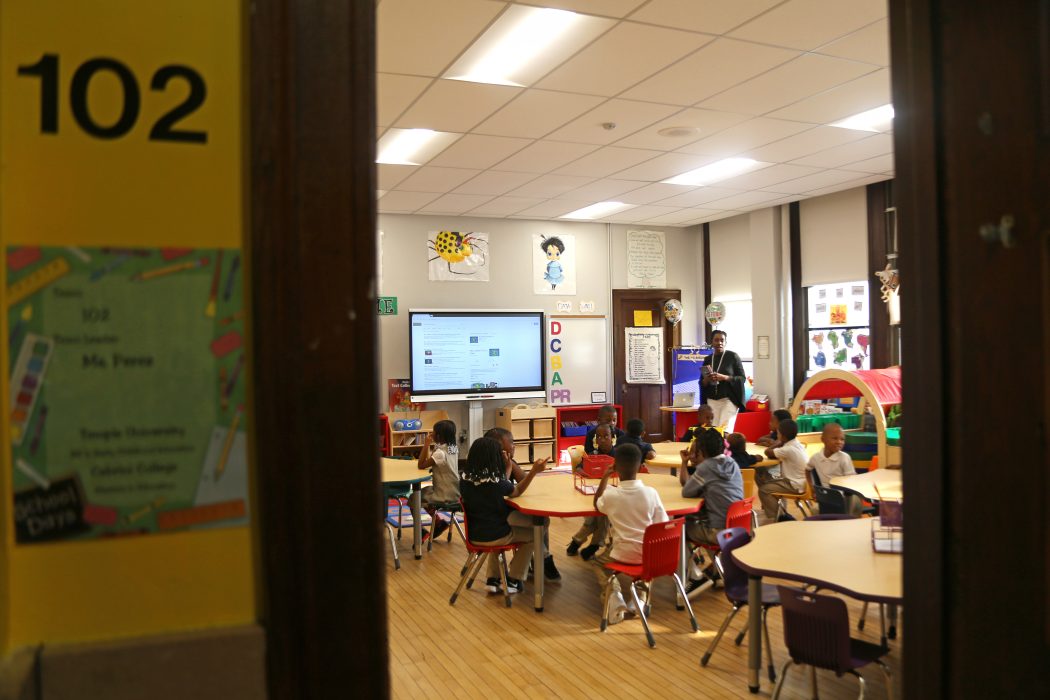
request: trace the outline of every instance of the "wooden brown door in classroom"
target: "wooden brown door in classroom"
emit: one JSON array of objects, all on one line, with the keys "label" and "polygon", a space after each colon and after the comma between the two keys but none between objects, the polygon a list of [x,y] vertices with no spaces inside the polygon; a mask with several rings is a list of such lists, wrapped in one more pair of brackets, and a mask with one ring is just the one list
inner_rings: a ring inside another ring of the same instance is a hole
[{"label": "wooden brown door in classroom", "polygon": [[[635,417],[644,420],[650,443],[673,439],[671,413],[660,410],[660,406],[671,405],[671,347],[677,343],[677,328],[664,320],[662,309],[663,303],[669,299],[681,299],[681,290],[622,289],[613,291],[614,402],[622,406],[622,422]],[[628,384],[626,380],[626,347],[625,328],[635,327],[636,312],[649,312],[653,326],[664,328],[664,382],[660,384]]]}]

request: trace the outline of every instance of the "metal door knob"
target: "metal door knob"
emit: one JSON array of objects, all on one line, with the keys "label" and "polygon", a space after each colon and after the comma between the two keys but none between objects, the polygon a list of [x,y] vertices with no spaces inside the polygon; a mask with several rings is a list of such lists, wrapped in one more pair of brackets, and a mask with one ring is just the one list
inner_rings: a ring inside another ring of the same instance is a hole
[{"label": "metal door knob", "polygon": [[993,224],[989,223],[981,225],[979,229],[979,234],[981,239],[989,243],[1001,243],[1005,249],[1014,247],[1016,240],[1013,230],[1014,223],[1014,217],[1010,214],[1006,214],[1001,217],[999,224]]}]

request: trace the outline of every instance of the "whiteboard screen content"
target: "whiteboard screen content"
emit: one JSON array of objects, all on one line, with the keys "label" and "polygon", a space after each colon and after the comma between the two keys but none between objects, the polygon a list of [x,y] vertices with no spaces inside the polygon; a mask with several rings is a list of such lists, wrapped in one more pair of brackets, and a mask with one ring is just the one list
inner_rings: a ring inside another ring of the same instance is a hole
[{"label": "whiteboard screen content", "polygon": [[545,343],[543,311],[538,310],[520,311],[472,310],[409,310],[409,343],[412,399],[418,401],[541,397],[545,395],[544,347]]}]

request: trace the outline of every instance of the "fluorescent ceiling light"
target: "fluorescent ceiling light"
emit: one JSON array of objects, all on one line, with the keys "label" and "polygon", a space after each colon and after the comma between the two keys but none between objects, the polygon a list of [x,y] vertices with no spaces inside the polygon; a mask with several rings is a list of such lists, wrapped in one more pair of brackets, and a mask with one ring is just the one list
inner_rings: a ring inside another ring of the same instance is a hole
[{"label": "fluorescent ceiling light", "polygon": [[765,167],[772,164],[758,161],[749,158],[735,157],[721,160],[663,181],[663,184],[702,186],[737,176],[749,171]]},{"label": "fluorescent ceiling light", "polygon": [[598,219],[611,214],[617,212],[631,208],[635,206],[615,201],[608,201],[596,203],[561,216],[560,218],[571,219]]},{"label": "fluorescent ceiling light", "polygon": [[459,138],[461,134],[434,131],[427,129],[389,129],[378,142],[377,164],[422,165]]},{"label": "fluorescent ceiling light", "polygon": [[890,130],[894,116],[894,109],[892,104],[887,104],[852,116],[829,125],[833,127],[872,132],[881,132]]},{"label": "fluorescent ceiling light", "polygon": [[578,50],[612,26],[614,21],[561,10],[513,5],[494,22],[448,71],[443,77],[455,80],[513,86],[526,86],[537,80]]}]

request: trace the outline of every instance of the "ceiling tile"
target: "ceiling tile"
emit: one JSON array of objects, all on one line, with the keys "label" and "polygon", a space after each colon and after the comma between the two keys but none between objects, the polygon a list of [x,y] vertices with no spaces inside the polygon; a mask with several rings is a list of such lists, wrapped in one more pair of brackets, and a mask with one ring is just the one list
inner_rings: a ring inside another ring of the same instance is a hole
[{"label": "ceiling tile", "polygon": [[620,211],[599,220],[604,221],[618,223],[632,223],[655,217],[674,213],[680,210],[680,208],[663,206],[643,205]]},{"label": "ceiling tile", "polygon": [[887,16],[887,1],[881,0],[790,0],[751,21],[729,34],[734,37],[769,44],[805,50],[812,50]]},{"label": "ceiling tile", "polygon": [[377,164],[377,171],[378,189],[391,190],[398,184],[418,169],[418,166],[387,164]]},{"label": "ceiling tile", "polygon": [[484,169],[489,168],[532,143],[530,139],[512,138],[473,134],[467,134],[430,161],[428,165],[451,167]]},{"label": "ceiling tile", "polygon": [[475,128],[476,133],[536,138],[542,137],[604,101],[601,97],[540,90],[528,89]]},{"label": "ceiling tile", "polygon": [[753,18],[757,15],[782,2],[782,0],[734,0],[730,2],[723,0],[652,0],[630,16],[630,20],[713,34],[722,34]]},{"label": "ceiling tile", "polygon": [[[617,146],[654,149],[662,151],[671,151],[748,119],[748,116],[725,112],[699,109],[686,109],[616,142]],[[659,134],[660,130],[672,127],[694,127],[700,130],[695,135],[676,136],[664,136]]]},{"label": "ceiling tile", "polygon": [[660,151],[613,147],[603,147],[555,171],[560,174],[577,175],[595,177],[604,177],[620,171],[660,155]]},{"label": "ceiling tile", "polygon": [[749,151],[748,156],[757,160],[765,162],[788,162],[812,153],[853,141],[863,139],[867,133],[854,130],[823,126],[816,127],[758,148]]},{"label": "ceiling tile", "polygon": [[718,185],[722,187],[745,190],[760,189],[781,182],[819,172],[818,168],[779,164],[719,182]]},{"label": "ceiling tile", "polygon": [[436,193],[413,192],[403,191],[390,191],[378,200],[378,210],[382,213],[411,213],[442,195]]},{"label": "ceiling tile", "polygon": [[857,179],[815,190],[806,193],[806,197],[814,197],[864,186],[889,179],[892,177],[882,174],[871,175]]},{"label": "ceiling tile", "polygon": [[791,194],[804,194],[816,189],[822,188],[856,179],[857,173],[838,170],[825,170],[814,174],[766,187],[770,191]]},{"label": "ceiling tile", "polygon": [[460,215],[489,201],[493,197],[486,195],[446,194],[431,202],[419,209],[419,213],[427,213]]},{"label": "ceiling tile", "polygon": [[662,200],[659,204],[663,206],[692,207],[697,207],[704,204],[738,194],[740,194],[740,190],[717,187],[702,187],[693,191]]},{"label": "ceiling tile", "polygon": [[[655,203],[665,199],[698,189],[696,187],[661,183],[654,183],[623,193],[617,199],[625,203],[641,205]],[[632,182],[636,186],[644,184],[640,182]]]},{"label": "ceiling tile", "polygon": [[755,118],[724,130],[710,137],[680,148],[678,152],[723,157],[732,156],[787,137],[812,128],[809,124],[764,118]]},{"label": "ceiling tile", "polygon": [[893,137],[888,134],[874,134],[860,140],[825,150],[793,161],[794,164],[804,165],[825,168],[836,168],[840,166],[893,152]]},{"label": "ceiling tile", "polygon": [[860,61],[882,66],[889,66],[890,62],[889,51],[889,34],[888,21],[883,19],[842,38],[820,47],[816,52],[837,57]]},{"label": "ceiling tile", "polygon": [[[514,190],[509,194],[514,196],[548,198],[557,197],[577,188],[590,183],[594,178],[581,177],[562,175],[545,175]],[[585,202],[583,206],[594,202]]]},{"label": "ceiling tile", "polygon": [[536,142],[501,162],[497,168],[502,171],[538,173],[546,173],[581,157],[597,149],[597,147],[589,144],[571,143],[565,143],[545,140]]},{"label": "ceiling tile", "polygon": [[784,196],[780,193],[755,190],[739,193],[725,198],[709,201],[709,206],[713,208],[725,210],[740,210],[760,203],[782,198]]},{"label": "ceiling tile", "polygon": [[382,72],[437,76],[461,53],[503,8],[506,3],[484,0],[384,0],[377,9],[377,69]]},{"label": "ceiling tile", "polygon": [[516,213],[530,207],[539,204],[545,200],[538,198],[527,198],[503,196],[495,198],[468,212],[470,215],[485,216],[505,216]]},{"label": "ceiling tile", "polygon": [[699,105],[705,108],[748,114],[761,115],[786,106],[875,70],[872,65],[812,54],[806,54],[704,101]]},{"label": "ceiling tile", "polygon": [[888,154],[848,164],[841,166],[842,170],[857,171],[875,173],[882,173],[894,170],[894,158],[893,154]]},{"label": "ceiling tile", "polygon": [[437,80],[398,121],[396,126],[403,128],[424,128],[449,132],[466,132],[520,92],[522,88],[447,80]]},{"label": "ceiling tile", "polygon": [[680,153],[667,153],[626,170],[616,173],[616,179],[637,180],[652,182],[664,180],[703,166],[713,161],[712,157]]},{"label": "ceiling tile", "polygon": [[514,213],[514,218],[532,218],[553,219],[594,203],[585,201],[555,200],[548,200]]},{"label": "ceiling tile", "polygon": [[802,55],[796,51],[721,38],[623,93],[624,98],[680,105],[692,105]]},{"label": "ceiling tile", "polygon": [[652,225],[681,225],[687,222],[691,222],[703,215],[717,213],[717,210],[687,209],[678,209],[680,210],[667,214],[660,215],[643,221],[641,223]]},{"label": "ceiling tile", "polygon": [[770,114],[767,116],[778,118],[822,124],[828,124],[864,111],[890,103],[892,99],[891,94],[889,69],[882,69],[807,98]]},{"label": "ceiling tile", "polygon": [[541,88],[607,96],[615,95],[695,50],[714,38],[693,33],[626,22],[618,25],[550,73],[536,84]]},{"label": "ceiling tile", "polygon": [[489,170],[481,173],[454,190],[455,193],[485,195],[501,195],[522,185],[536,177],[534,173],[527,173],[505,172]]},{"label": "ceiling tile", "polygon": [[622,201],[621,195],[637,188],[644,183],[620,180],[602,179],[570,191],[561,196],[562,199],[598,201],[607,201],[611,200]]},{"label": "ceiling tile", "polygon": [[704,216],[692,223],[706,223],[718,220],[735,217],[741,214],[743,212],[735,211],[724,211]]},{"label": "ceiling tile", "polygon": [[589,14],[621,18],[645,2],[645,0],[517,0],[520,4],[535,5],[535,6],[569,10]]},{"label": "ceiling tile", "polygon": [[381,126],[390,126],[400,115],[423,91],[431,82],[430,78],[414,76],[379,73],[377,77],[377,123]]},{"label": "ceiling tile", "polygon": [[442,193],[451,191],[480,172],[479,170],[446,168],[442,167],[425,166],[398,184],[398,189],[406,191],[419,192],[433,192]]},{"label": "ceiling tile", "polygon": [[[632,134],[679,111],[678,107],[617,99],[613,99],[606,102],[569,123],[551,134],[550,138],[558,140],[606,145]],[[606,123],[612,123],[616,125],[614,129],[605,129],[602,125]]]}]

